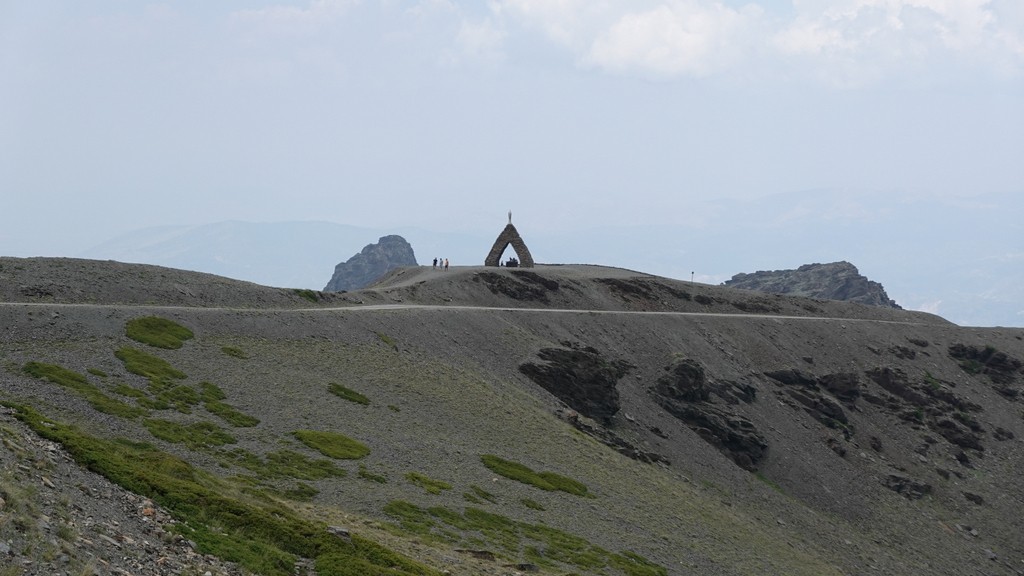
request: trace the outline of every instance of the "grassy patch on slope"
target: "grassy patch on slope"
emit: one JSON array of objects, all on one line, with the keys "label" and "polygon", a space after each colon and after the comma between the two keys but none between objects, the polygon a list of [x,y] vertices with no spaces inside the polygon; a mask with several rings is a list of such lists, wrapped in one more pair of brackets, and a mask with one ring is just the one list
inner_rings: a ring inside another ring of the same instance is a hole
[{"label": "grassy patch on slope", "polygon": [[516,462],[503,459],[494,455],[485,454],[481,456],[481,460],[485,466],[493,472],[510,479],[548,491],[561,491],[580,496],[590,496],[587,486],[582,483],[567,477],[551,472],[536,472],[522,464]]},{"label": "grassy patch on slope", "polygon": [[296,557],[314,558],[320,576],[435,576],[437,572],[356,534],[346,540],[330,534],[323,523],[311,521],[282,505],[267,501],[251,502],[233,494],[230,485],[151,445],[120,440],[108,440],[90,436],[71,426],[47,419],[31,408],[3,403],[16,411],[16,416],[41,436],[61,444],[80,464],[131,491],[152,499],[170,511],[179,522],[177,529],[187,538],[195,542],[200,553],[211,554],[239,563],[247,569],[268,576],[290,576],[294,573]]},{"label": "grassy patch on slope", "polygon": [[98,388],[88,382],[87,378],[81,374],[57,365],[35,362],[29,362],[24,365],[23,372],[34,377],[68,388],[81,396],[96,410],[107,414],[130,419],[147,414],[145,409],[132,406],[115,398],[109,397]]},{"label": "grassy patch on slope", "polygon": [[345,400],[363,405],[367,405],[371,402],[366,396],[337,383],[330,383],[328,388],[331,393]]},{"label": "grassy patch on slope", "polygon": [[259,419],[241,412],[229,405],[219,401],[213,400],[208,400],[204,402],[204,406],[208,412],[217,416],[229,424],[235,427],[253,427],[259,424]]},{"label": "grassy patch on slope", "polygon": [[358,441],[338,433],[324,431],[298,430],[293,432],[294,436],[307,446],[318,451],[326,456],[337,459],[359,459],[368,455],[371,451],[367,446]]},{"label": "grassy patch on slope", "polygon": [[146,419],[143,424],[153,436],[168,442],[183,444],[191,449],[196,450],[209,447],[235,443],[236,439],[214,424],[207,422],[199,422],[187,425],[160,419]]},{"label": "grassy patch on slope", "polygon": [[126,324],[126,335],[133,340],[155,347],[167,349],[180,349],[185,341],[191,339],[194,335],[190,329],[165,318],[152,316],[130,319]]},{"label": "grassy patch on slope", "polygon": [[300,453],[289,450],[280,450],[266,454],[266,472],[275,475],[307,480],[315,480],[330,477],[343,477],[347,475],[347,471],[338,467],[328,460],[312,459]]},{"label": "grassy patch on slope", "polygon": [[115,357],[122,361],[127,371],[149,379],[151,388],[156,393],[164,390],[173,387],[172,381],[183,379],[187,377],[184,373],[174,368],[165,360],[129,346],[125,346],[115,351]]},{"label": "grassy patch on slope", "polygon": [[435,495],[439,494],[444,490],[449,490],[453,487],[450,483],[434,479],[417,472],[410,472],[405,475],[406,480],[411,483],[422,488],[427,492]]},{"label": "grassy patch on slope", "polygon": [[667,570],[632,552],[614,553],[597,546],[582,538],[551,527],[512,520],[504,516],[469,507],[462,513],[441,507],[425,509],[404,501],[391,501],[385,507],[383,511],[397,521],[399,527],[406,533],[460,544],[481,540],[498,549],[500,553],[512,559],[524,560],[549,569],[559,569],[567,565],[588,573],[621,574],[628,576],[666,576]]}]

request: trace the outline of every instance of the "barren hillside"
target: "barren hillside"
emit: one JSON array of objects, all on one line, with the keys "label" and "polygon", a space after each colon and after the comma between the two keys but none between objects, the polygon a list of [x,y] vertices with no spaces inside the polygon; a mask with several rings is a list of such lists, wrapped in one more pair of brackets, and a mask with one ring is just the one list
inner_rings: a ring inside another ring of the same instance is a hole
[{"label": "barren hillside", "polygon": [[[446,273],[422,267],[397,270],[370,289],[339,294],[282,290],[163,268],[81,260],[2,258],[0,262],[0,399],[10,407],[0,417],[5,443],[0,492],[19,521],[0,524],[0,546],[18,573],[41,574],[54,565],[70,573],[177,573],[185,562],[212,573],[250,570],[268,574],[513,574],[1024,574],[1022,459],[1024,330],[962,328],[928,314],[690,284],[625,270],[586,266],[544,266],[528,270],[456,267]],[[101,482],[56,453],[60,445],[83,467],[104,474],[169,522],[154,536],[123,519],[98,531],[76,507],[79,496]],[[141,558],[173,558],[141,572],[117,564],[130,547],[122,537],[151,544]]]}]

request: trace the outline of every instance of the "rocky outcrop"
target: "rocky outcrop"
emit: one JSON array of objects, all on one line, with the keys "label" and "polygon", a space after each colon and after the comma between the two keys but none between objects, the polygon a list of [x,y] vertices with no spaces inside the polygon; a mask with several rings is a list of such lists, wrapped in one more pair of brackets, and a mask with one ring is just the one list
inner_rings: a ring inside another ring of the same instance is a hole
[{"label": "rocky outcrop", "polygon": [[1021,391],[1011,385],[1016,382],[1016,375],[1024,372],[1024,363],[990,346],[983,347],[954,344],[948,350],[949,355],[959,362],[961,369],[968,374],[987,376],[993,384],[997,392],[1010,399],[1018,399],[1021,395]]},{"label": "rocky outcrop", "polygon": [[684,423],[700,437],[731,459],[739,466],[749,471],[756,471],[758,464],[767,453],[768,443],[751,421],[743,416],[729,411],[712,404],[712,396],[718,396],[728,401],[736,397],[732,390],[741,390],[740,396],[748,403],[754,400],[754,393],[752,389],[731,382],[717,385],[708,381],[704,367],[699,362],[689,359],[682,359],[665,368],[665,373],[649,391],[657,403],[669,413]]},{"label": "rocky outcrop", "polygon": [[842,373],[832,374],[819,378],[796,369],[787,369],[763,373],[778,385],[777,395],[780,402],[793,408],[802,409],[808,414],[829,428],[840,430],[848,440],[853,435],[853,430],[841,403],[851,407],[862,392],[858,375],[850,373]]},{"label": "rocky outcrop", "polygon": [[500,294],[519,301],[533,301],[545,303],[549,303],[549,294],[558,291],[560,286],[557,281],[545,278],[533,272],[522,270],[511,270],[511,276],[492,272],[480,272],[473,276],[473,282],[481,282],[489,289],[492,294]]},{"label": "rocky outcrop", "polygon": [[889,298],[881,284],[869,280],[859,273],[858,269],[851,263],[844,261],[826,264],[810,264],[804,265],[795,270],[760,271],[748,274],[743,273],[737,274],[723,284],[729,287],[768,293],[808,297],[829,300],[849,301],[868,305],[881,306],[899,309],[902,308]]},{"label": "rocky outcrop", "polygon": [[342,291],[355,290],[366,287],[392,270],[400,267],[417,265],[412,247],[405,239],[397,235],[380,237],[378,243],[365,246],[362,251],[346,261],[337,265],[332,277],[323,291]]},{"label": "rocky outcrop", "polygon": [[545,364],[527,363],[520,365],[520,371],[536,383],[584,416],[606,423],[620,410],[619,397],[616,384],[633,366],[622,360],[608,361],[595,349],[564,341],[565,348],[547,348],[539,351],[538,356]]}]

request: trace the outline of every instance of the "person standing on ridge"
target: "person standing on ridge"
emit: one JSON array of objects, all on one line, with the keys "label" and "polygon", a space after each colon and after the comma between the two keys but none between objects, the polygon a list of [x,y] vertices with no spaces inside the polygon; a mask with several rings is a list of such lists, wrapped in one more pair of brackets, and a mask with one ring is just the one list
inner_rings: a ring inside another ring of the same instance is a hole
[{"label": "person standing on ridge", "polygon": [[449,262],[447,258],[445,258],[444,261],[444,270],[447,271],[449,267]]}]

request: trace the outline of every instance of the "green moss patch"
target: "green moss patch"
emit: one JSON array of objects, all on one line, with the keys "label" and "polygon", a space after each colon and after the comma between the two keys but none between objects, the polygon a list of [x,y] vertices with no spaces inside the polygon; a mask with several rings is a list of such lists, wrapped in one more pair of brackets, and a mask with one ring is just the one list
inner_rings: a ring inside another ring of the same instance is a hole
[{"label": "green moss patch", "polygon": [[143,423],[153,436],[168,442],[183,444],[193,450],[236,443],[236,439],[219,427],[209,422],[201,422],[185,425],[173,421],[158,419],[147,419]]},{"label": "green moss patch", "polygon": [[397,351],[398,349],[397,341],[392,337],[386,334],[381,333],[377,331],[377,335],[381,342],[385,343],[388,346]]},{"label": "green moss patch", "polygon": [[435,576],[436,572],[356,534],[345,540],[330,533],[323,523],[311,521],[285,506],[263,499],[252,501],[245,499],[227,483],[149,445],[121,440],[106,440],[86,435],[76,428],[47,419],[30,408],[4,403],[17,411],[15,415],[41,436],[61,444],[80,464],[131,491],[151,499],[168,510],[179,521],[175,528],[195,543],[200,554],[212,554],[240,564],[250,571],[268,576],[290,576],[294,573],[296,556],[315,559],[320,576],[378,575],[383,576]]},{"label": "green moss patch", "polygon": [[324,459],[314,459],[298,452],[287,450],[281,450],[268,453],[262,457],[242,448],[235,447],[231,448],[222,448],[209,452],[220,459],[222,463],[236,465],[253,473],[257,479],[266,480],[289,478],[304,480],[316,480],[332,477],[343,477],[347,476],[347,471],[336,466],[332,461]]},{"label": "green moss patch", "polygon": [[207,411],[217,416],[229,424],[235,427],[253,427],[259,424],[259,419],[241,412],[229,405],[216,400],[208,400],[204,402],[204,406]]},{"label": "green moss patch", "polygon": [[228,397],[217,385],[207,381],[199,382],[199,389],[200,395],[203,401],[215,401],[224,400]]},{"label": "green moss patch", "polygon": [[525,507],[535,510],[540,511],[546,511],[545,507],[539,503],[529,498],[525,498],[520,501]]},{"label": "green moss patch", "polygon": [[337,383],[330,383],[328,388],[331,393],[346,400],[363,405],[367,405],[371,402],[366,396]]},{"label": "green moss patch", "polygon": [[235,358],[242,359],[248,359],[248,354],[242,350],[236,347],[230,346],[224,346],[220,349],[224,354]]},{"label": "green moss patch", "polygon": [[154,392],[159,392],[173,386],[172,381],[187,378],[184,373],[174,368],[165,360],[129,346],[125,346],[116,351],[115,355],[124,365],[129,372],[148,378]]},{"label": "green moss patch", "polygon": [[493,494],[475,485],[471,485],[470,489],[473,496],[482,500],[485,501],[496,504],[497,502],[497,497]]},{"label": "green moss patch", "polygon": [[156,397],[157,402],[173,407],[178,411],[185,414],[190,414],[192,407],[199,404],[200,400],[199,394],[192,388],[186,385],[178,385],[162,391]]},{"label": "green moss patch", "polygon": [[427,476],[417,472],[410,472],[405,475],[407,481],[422,488],[427,492],[431,494],[439,494],[444,490],[450,490],[452,485],[444,481],[433,479]]},{"label": "green moss patch", "polygon": [[312,459],[300,453],[288,450],[280,450],[266,454],[266,468],[262,473],[266,474],[308,480],[315,480],[330,477],[343,477],[347,475],[347,471],[338,467],[330,461],[321,459]]},{"label": "green moss patch", "polygon": [[318,451],[326,456],[337,459],[359,459],[368,455],[371,451],[367,446],[358,441],[338,433],[324,431],[298,430],[292,433],[300,441],[307,446]]},{"label": "green moss patch", "polygon": [[184,342],[194,337],[193,332],[180,324],[164,318],[154,316],[137,318],[130,320],[126,323],[126,335],[133,340],[155,347],[167,349],[180,349]]},{"label": "green moss patch", "polygon": [[522,464],[516,462],[503,459],[494,455],[485,454],[481,456],[481,460],[485,466],[493,472],[510,479],[548,491],[561,491],[580,496],[589,496],[588,489],[584,484],[573,479],[551,472],[536,472]]},{"label": "green moss patch", "polygon": [[665,576],[668,570],[632,552],[613,553],[572,534],[547,526],[516,521],[501,515],[470,507],[461,513],[442,507],[425,509],[405,501],[392,501],[385,506],[384,512],[395,520],[403,532],[426,538],[458,544],[476,544],[482,542],[496,549],[497,553],[515,561],[523,561],[554,570],[561,570],[568,567],[596,574],[619,574],[629,576]]},{"label": "green moss patch", "polygon": [[147,393],[124,383],[119,383],[112,388],[113,392],[122,396],[138,399],[147,398]]},{"label": "green moss patch", "polygon": [[131,419],[148,413],[145,409],[133,406],[105,394],[97,387],[88,382],[87,377],[82,374],[57,365],[37,362],[28,362],[22,369],[24,373],[69,389],[76,393],[84,399],[97,411],[123,418]]}]

